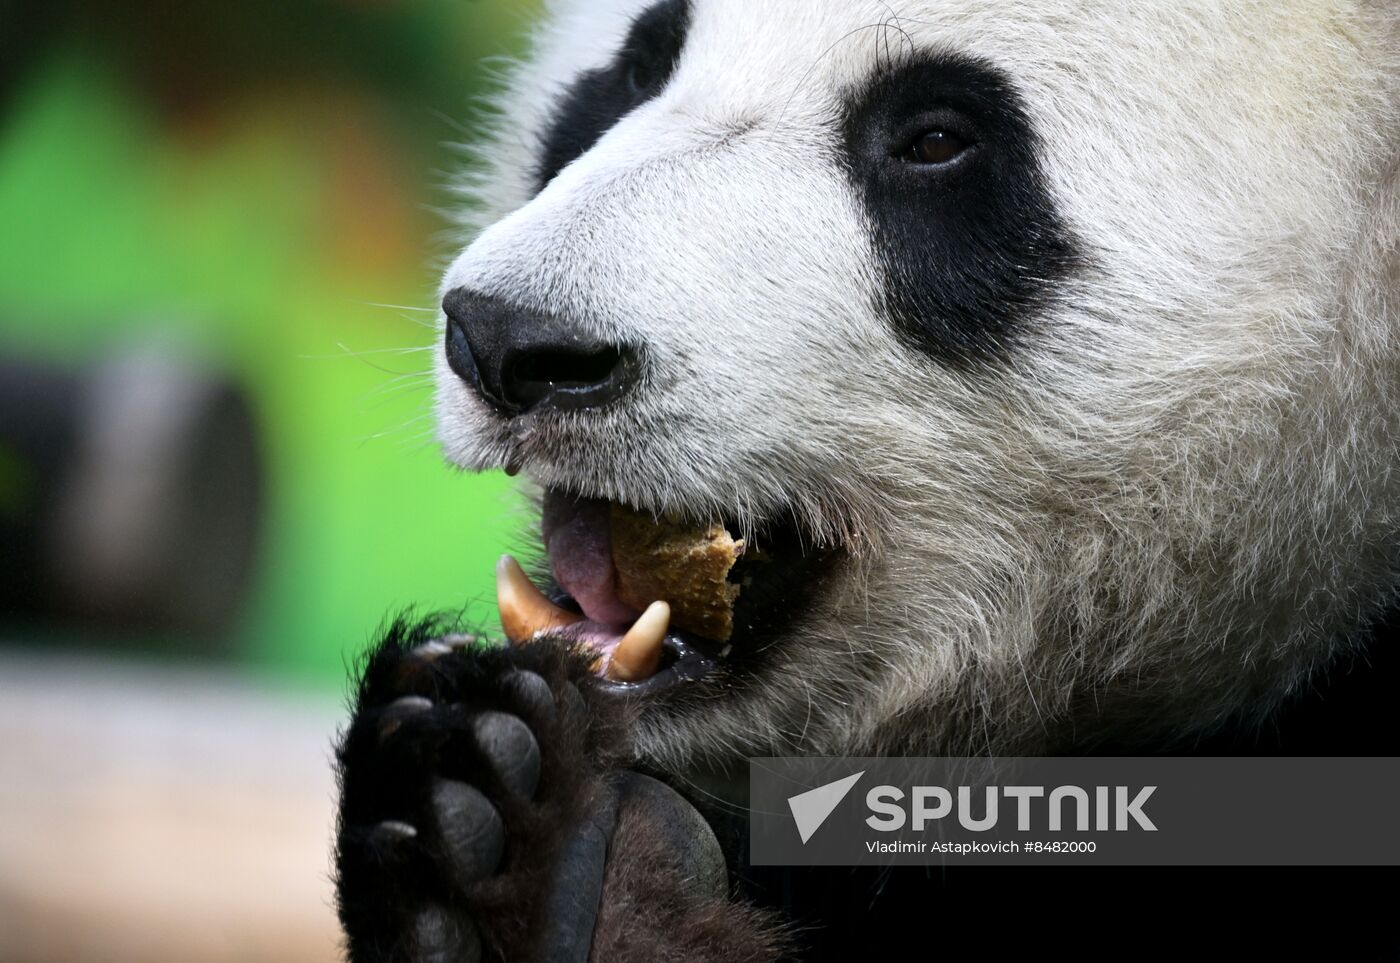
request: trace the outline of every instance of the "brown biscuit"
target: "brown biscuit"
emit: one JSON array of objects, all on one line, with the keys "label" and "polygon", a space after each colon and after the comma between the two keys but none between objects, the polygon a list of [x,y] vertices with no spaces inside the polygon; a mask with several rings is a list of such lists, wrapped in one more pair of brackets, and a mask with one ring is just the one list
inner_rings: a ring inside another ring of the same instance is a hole
[{"label": "brown biscuit", "polygon": [[655,520],[651,515],[613,505],[611,523],[613,561],[617,572],[617,593],[622,602],[640,611],[659,599],[672,607],[672,626],[718,642],[728,641],[733,630],[733,606],[741,588],[726,579],[745,547],[742,539],[736,541],[721,524],[697,525]]}]

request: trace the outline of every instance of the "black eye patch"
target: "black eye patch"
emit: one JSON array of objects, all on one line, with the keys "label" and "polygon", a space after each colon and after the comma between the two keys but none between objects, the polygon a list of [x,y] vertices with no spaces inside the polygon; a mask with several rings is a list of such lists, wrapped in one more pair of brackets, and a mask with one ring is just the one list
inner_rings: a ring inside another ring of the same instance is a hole
[{"label": "black eye patch", "polygon": [[636,17],[619,52],[607,66],[581,74],[566,93],[543,137],[536,175],[537,186],[541,190],[567,165],[590,149],[605,133],[631,111],[657,95],[673,73],[683,48],[690,23],[690,0],[661,0]]},{"label": "black eye patch", "polygon": [[954,55],[924,55],[883,70],[848,98],[844,121],[847,168],[868,212],[883,279],[882,308],[903,340],[949,365],[966,368],[1006,358],[1051,298],[1057,285],[1082,261],[1076,241],[1056,211],[1039,166],[1037,137],[1013,84],[991,65]]}]

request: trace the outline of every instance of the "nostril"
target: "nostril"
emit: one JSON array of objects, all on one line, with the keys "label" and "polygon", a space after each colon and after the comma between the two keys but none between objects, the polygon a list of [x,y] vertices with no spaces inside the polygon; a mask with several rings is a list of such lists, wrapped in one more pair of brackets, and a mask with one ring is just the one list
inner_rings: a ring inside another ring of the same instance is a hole
[{"label": "nostril", "polygon": [[462,380],[481,388],[480,373],[462,324],[450,315],[446,327],[445,351],[449,366]]},{"label": "nostril", "polygon": [[500,412],[511,418],[536,408],[575,409],[598,407],[623,396],[638,380],[642,366],[637,349],[591,339],[580,332],[578,323],[564,316],[530,309],[505,299],[457,287],[445,294],[442,306],[446,317],[445,354],[450,369]]},{"label": "nostril", "polygon": [[516,352],[507,363],[502,381],[502,388],[507,402],[521,410],[526,410],[546,400],[554,407],[563,409],[597,407],[621,395],[630,384],[631,352],[615,346],[606,346],[592,350],[541,348]]},{"label": "nostril", "polygon": [[528,353],[517,358],[512,366],[511,377],[523,382],[538,382],[557,385],[582,385],[595,384],[606,380],[622,361],[623,354],[620,349],[611,347],[589,353],[551,350]]}]

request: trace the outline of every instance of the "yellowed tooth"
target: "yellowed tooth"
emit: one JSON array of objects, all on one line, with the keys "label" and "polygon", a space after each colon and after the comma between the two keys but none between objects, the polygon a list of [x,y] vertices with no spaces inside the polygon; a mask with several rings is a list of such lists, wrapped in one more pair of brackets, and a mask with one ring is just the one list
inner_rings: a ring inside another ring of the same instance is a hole
[{"label": "yellowed tooth", "polygon": [[502,627],[511,642],[518,644],[531,640],[542,633],[582,621],[582,616],[563,609],[548,600],[531,581],[513,557],[504,554],[496,565],[498,605]]},{"label": "yellowed tooth", "polygon": [[664,600],[652,603],[636,621],[619,643],[615,647],[606,669],[606,676],[614,681],[635,682],[644,680],[656,673],[662,654],[662,644],[669,626],[671,615],[671,608]]}]

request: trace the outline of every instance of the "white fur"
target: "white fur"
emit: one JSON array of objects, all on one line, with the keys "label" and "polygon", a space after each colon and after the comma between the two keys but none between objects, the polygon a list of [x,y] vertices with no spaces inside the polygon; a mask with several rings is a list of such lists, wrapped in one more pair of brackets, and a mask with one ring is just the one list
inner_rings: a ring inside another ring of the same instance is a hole
[{"label": "white fur", "polygon": [[[750,520],[791,508],[811,537],[845,542],[854,559],[782,648],[781,667],[747,693],[712,700],[703,713],[650,715],[640,748],[669,766],[757,751],[1041,752],[1093,734],[1198,732],[1235,710],[1263,711],[1374,615],[1396,584],[1400,504],[1400,7],[1385,0],[1116,0],[696,0],[690,37],[672,82],[533,198],[529,180],[542,127],[576,73],[609,60],[642,0],[560,0],[502,96],[496,135],[481,149],[486,171],[469,187],[480,232],[446,272],[443,289],[466,285],[566,314],[606,337],[645,342],[654,368],[637,404],[611,414],[501,422],[439,361],[439,433],[450,458],[472,469],[519,463],[535,480],[656,509],[682,507]],[[874,309],[880,282],[862,204],[837,166],[840,98],[880,63],[912,47],[970,53],[1002,68],[1027,102],[1053,198],[1090,257],[1027,343],[1000,369],[960,374],[904,347]]]}]

